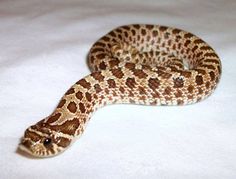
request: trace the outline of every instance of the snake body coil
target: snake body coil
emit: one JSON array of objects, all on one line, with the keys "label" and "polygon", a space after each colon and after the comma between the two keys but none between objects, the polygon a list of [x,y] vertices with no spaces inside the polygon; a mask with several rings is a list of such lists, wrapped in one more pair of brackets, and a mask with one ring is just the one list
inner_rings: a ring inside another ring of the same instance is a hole
[{"label": "snake body coil", "polygon": [[215,51],[205,42],[191,33],[181,30],[173,28],[155,25],[129,25],[116,28],[100,39],[93,45],[89,53],[88,59],[88,63],[92,73],[80,80],[70,88],[62,98],[54,112],[49,116],[27,129],[19,148],[34,156],[43,157],[54,156],[65,150],[74,141],[76,137],[82,134],[93,112],[97,109],[107,104],[122,103],[130,103],[150,105],[183,105],[197,102],[205,98],[211,94],[216,87],[219,81],[221,72],[221,63]]}]

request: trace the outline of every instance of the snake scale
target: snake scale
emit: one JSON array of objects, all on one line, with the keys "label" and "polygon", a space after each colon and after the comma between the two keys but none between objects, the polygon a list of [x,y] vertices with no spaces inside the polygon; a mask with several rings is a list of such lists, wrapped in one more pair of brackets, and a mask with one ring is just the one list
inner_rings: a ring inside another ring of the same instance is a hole
[{"label": "snake scale", "polygon": [[72,142],[82,134],[94,111],[103,106],[108,104],[121,103],[128,103],[148,105],[184,105],[197,102],[209,96],[215,89],[220,79],[221,71],[221,63],[219,58],[213,49],[205,42],[191,33],[178,29],[164,26],[141,24],[134,24],[119,27],[113,30],[98,40],[92,47],[88,55],[88,63],[92,73],[75,83],[65,94],[52,114],[27,129],[20,143],[19,148],[33,156],[40,157],[48,157],[57,155],[69,147]]}]

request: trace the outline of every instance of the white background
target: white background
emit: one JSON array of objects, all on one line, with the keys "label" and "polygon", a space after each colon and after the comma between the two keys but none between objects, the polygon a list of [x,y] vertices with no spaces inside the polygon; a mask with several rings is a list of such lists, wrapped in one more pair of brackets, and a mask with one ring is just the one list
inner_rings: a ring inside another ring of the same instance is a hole
[{"label": "white background", "polygon": [[[87,179],[94,178],[169,178],[179,179],[188,178],[208,178],[231,179],[236,178],[236,69],[236,0],[197,0],[193,1],[187,0],[138,0],[99,1],[85,0],[53,0],[49,1],[43,0],[0,0],[0,7],[0,167],[0,179],[23,178],[54,178],[58,179],[67,178]],[[66,90],[75,82],[90,73],[86,63],[86,55],[94,42],[109,31],[118,26],[131,23],[150,23],[177,27],[192,32],[205,40],[216,50],[222,61],[223,69],[222,77],[219,86],[212,96],[202,102],[192,105],[180,107],[157,107],[130,105],[118,105],[108,106],[98,110],[92,118],[84,134],[71,148],[61,155],[53,158],[36,160],[24,157],[16,152],[17,145],[25,129],[51,113]]]}]

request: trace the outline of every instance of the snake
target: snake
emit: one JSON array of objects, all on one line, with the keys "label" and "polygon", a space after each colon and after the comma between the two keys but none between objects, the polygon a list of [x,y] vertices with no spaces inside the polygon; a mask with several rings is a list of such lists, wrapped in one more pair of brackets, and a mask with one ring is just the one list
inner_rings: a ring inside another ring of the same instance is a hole
[{"label": "snake", "polygon": [[19,148],[24,153],[34,157],[50,157],[55,156],[63,152],[75,141],[79,138],[84,131],[93,114],[97,109],[109,104],[132,104],[164,106],[175,105],[185,105],[198,102],[209,96],[215,89],[219,82],[222,71],[220,58],[213,49],[204,40],[189,32],[176,28],[161,25],[147,24],[132,24],[120,26],[112,30],[94,43],[89,51],[87,59],[91,73],[78,81],[70,87],[61,99],[53,112],[48,116],[26,129],[24,135],[20,141]]}]

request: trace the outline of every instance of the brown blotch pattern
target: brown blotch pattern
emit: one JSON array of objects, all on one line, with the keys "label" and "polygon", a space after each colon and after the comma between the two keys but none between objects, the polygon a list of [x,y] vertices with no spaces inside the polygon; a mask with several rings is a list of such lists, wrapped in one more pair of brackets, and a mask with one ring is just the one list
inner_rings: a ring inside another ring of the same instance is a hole
[{"label": "brown blotch pattern", "polygon": [[104,54],[106,53],[99,53],[101,54],[97,54],[96,57],[98,59],[104,59],[106,55]]},{"label": "brown blotch pattern", "polygon": [[89,89],[91,87],[90,83],[85,80],[86,79],[82,79],[80,80],[76,83],[87,89]]},{"label": "brown blotch pattern", "polygon": [[203,94],[203,92],[202,88],[199,87],[198,90],[198,94]]},{"label": "brown blotch pattern", "polygon": [[210,82],[208,80],[205,85],[207,89],[210,87]]},{"label": "brown blotch pattern", "polygon": [[71,113],[75,113],[77,111],[77,107],[76,103],[72,101],[72,102],[69,103],[67,107],[67,108]]},{"label": "brown blotch pattern", "polygon": [[129,78],[126,80],[126,84],[130,89],[131,87],[131,89],[135,87],[136,83],[134,78]]},{"label": "brown blotch pattern", "polygon": [[52,123],[56,121],[60,118],[61,114],[62,113],[58,113],[54,114],[48,118],[47,122],[50,123]]},{"label": "brown blotch pattern", "polygon": [[147,32],[145,31],[147,30],[143,29],[142,28],[141,33],[144,37],[145,36]]},{"label": "brown blotch pattern", "polygon": [[120,79],[124,76],[124,73],[120,70],[122,69],[112,69],[112,74],[116,77]]},{"label": "brown blotch pattern", "polygon": [[140,25],[136,24],[132,26],[135,27],[133,28],[140,29]]},{"label": "brown blotch pattern", "polygon": [[179,99],[178,101],[177,99],[177,104],[179,105],[183,105],[184,103],[184,101]]},{"label": "brown blotch pattern", "polygon": [[126,62],[125,67],[131,70],[135,69],[135,64],[133,63],[127,63]]},{"label": "brown blotch pattern", "polygon": [[98,93],[102,91],[102,90],[99,84],[95,84],[94,87],[94,88],[97,94]]},{"label": "brown blotch pattern", "polygon": [[79,119],[77,118],[73,118],[75,119],[65,121],[63,124],[59,125],[52,125],[50,128],[55,131],[64,133],[65,134],[71,135],[73,136],[80,125]]},{"label": "brown blotch pattern", "polygon": [[180,88],[184,86],[184,82],[183,78],[177,77],[178,78],[173,78],[174,86],[174,88]]},{"label": "brown blotch pattern", "polygon": [[114,59],[110,61],[109,60],[109,64],[111,68],[112,68],[116,66],[118,66],[119,62],[119,60],[118,59]]},{"label": "brown blotch pattern", "polygon": [[90,102],[92,101],[92,97],[90,93],[88,92],[86,92],[85,95],[87,100]]},{"label": "brown blotch pattern", "polygon": [[115,88],[116,87],[116,83],[115,80],[111,79],[107,80],[107,82],[109,86],[109,88]]},{"label": "brown blotch pattern", "polygon": [[57,145],[61,147],[65,147],[64,148],[70,145],[71,141],[69,139],[61,137],[58,137],[58,140]]},{"label": "brown blotch pattern", "polygon": [[195,88],[191,85],[189,85],[187,89],[189,93],[192,93],[194,89]]},{"label": "brown blotch pattern", "polygon": [[100,82],[104,80],[104,76],[100,73],[102,72],[95,72],[90,75],[94,78],[94,79],[99,81]]},{"label": "brown blotch pattern", "polygon": [[135,69],[134,68],[133,73],[134,75],[141,79],[142,78],[146,78],[148,76],[143,70]]},{"label": "brown blotch pattern", "polygon": [[156,78],[150,78],[148,81],[148,86],[154,91],[158,88],[160,84],[160,80]]},{"label": "brown blotch pattern", "polygon": [[182,97],[182,92],[179,90],[177,90],[174,94],[176,98],[178,98]]},{"label": "brown blotch pattern", "polygon": [[86,110],[84,104],[80,102],[79,105],[79,109],[81,113],[85,113]]},{"label": "brown blotch pattern", "polygon": [[66,102],[65,98],[64,100],[63,98],[59,103],[57,107],[58,108],[62,108]]},{"label": "brown blotch pattern", "polygon": [[154,37],[158,36],[158,31],[157,30],[153,30],[152,33],[153,38]]},{"label": "brown blotch pattern", "polygon": [[105,62],[101,62],[99,65],[99,67],[101,70],[105,70],[106,69],[106,65]]},{"label": "brown blotch pattern", "polygon": [[70,88],[66,93],[66,95],[69,95],[74,93],[75,92],[74,88]]},{"label": "brown blotch pattern", "polygon": [[144,87],[140,86],[138,88],[139,93],[142,95],[146,94],[146,91]]},{"label": "brown blotch pattern", "polygon": [[212,70],[209,74],[210,74],[211,81],[214,81],[215,79],[215,74]]},{"label": "brown blotch pattern", "polygon": [[163,95],[170,95],[172,90],[169,86],[167,87],[166,87],[163,93]]},{"label": "brown blotch pattern", "polygon": [[80,100],[82,100],[83,96],[83,93],[79,91],[76,93],[76,98]]},{"label": "brown blotch pattern", "polygon": [[195,79],[196,84],[198,85],[202,85],[203,83],[203,77],[199,75],[197,75]]}]

